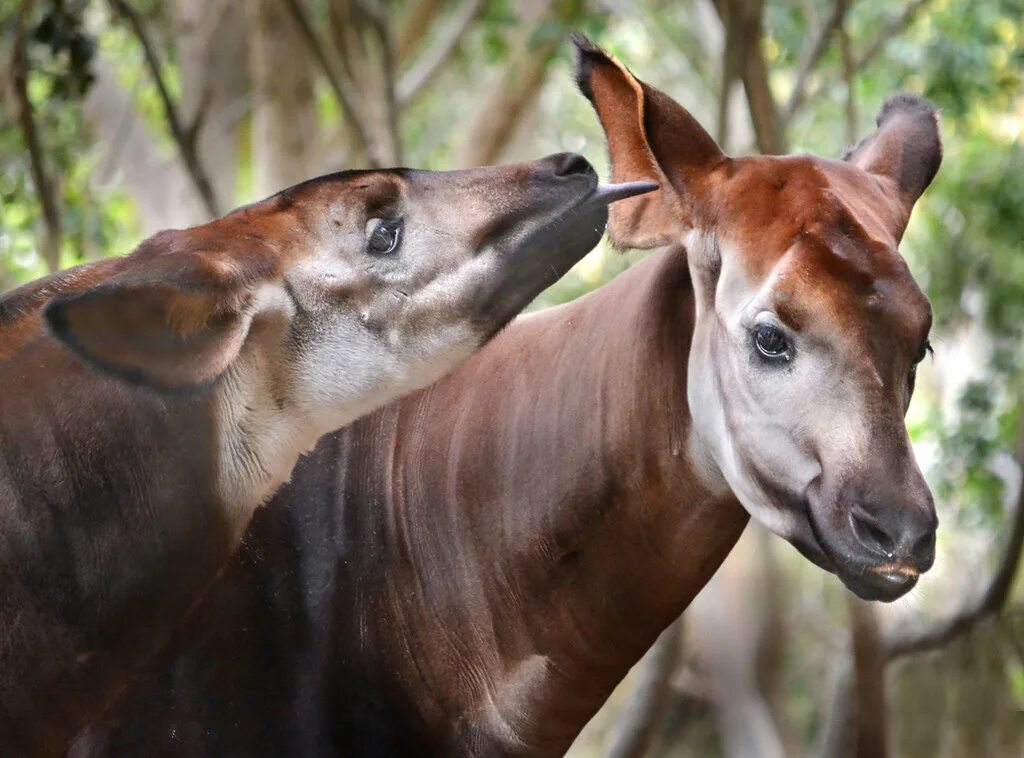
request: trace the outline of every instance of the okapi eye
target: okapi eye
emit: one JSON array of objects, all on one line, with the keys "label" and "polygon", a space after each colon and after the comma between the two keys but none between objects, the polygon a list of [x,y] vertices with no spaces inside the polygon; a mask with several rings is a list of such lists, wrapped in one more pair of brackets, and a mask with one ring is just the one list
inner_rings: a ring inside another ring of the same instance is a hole
[{"label": "okapi eye", "polygon": [[769,324],[760,324],[755,329],[755,344],[759,353],[763,356],[770,359],[789,359],[789,346],[785,336],[780,329]]},{"label": "okapi eye", "polygon": [[909,385],[912,394],[915,384],[918,365],[922,362],[927,355],[934,352],[930,342],[926,340],[921,346],[918,353],[915,357],[915,359],[911,366],[909,374]]},{"label": "okapi eye", "polygon": [[399,247],[403,225],[401,219],[395,220],[382,220],[378,222],[370,236],[368,243],[369,252],[380,255],[385,255],[393,253]]},{"label": "okapi eye", "polygon": [[914,361],[914,366],[924,360],[927,355],[935,353],[929,341],[925,340],[920,347]]}]

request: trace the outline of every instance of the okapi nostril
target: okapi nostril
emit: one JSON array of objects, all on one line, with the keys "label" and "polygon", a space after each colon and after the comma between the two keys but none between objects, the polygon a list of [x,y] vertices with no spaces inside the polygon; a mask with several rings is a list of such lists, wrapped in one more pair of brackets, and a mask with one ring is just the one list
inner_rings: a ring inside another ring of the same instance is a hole
[{"label": "okapi nostril", "polygon": [[578,175],[588,175],[593,173],[593,169],[588,161],[579,154],[571,153],[566,153],[559,156],[556,161],[554,172],[556,176],[563,177],[568,177]]},{"label": "okapi nostril", "polygon": [[916,540],[912,546],[911,556],[919,559],[924,556],[932,554],[934,550],[935,532],[930,531]]},{"label": "okapi nostril", "polygon": [[895,541],[867,514],[855,511],[851,515],[851,521],[856,537],[869,549],[891,556],[895,551]]}]

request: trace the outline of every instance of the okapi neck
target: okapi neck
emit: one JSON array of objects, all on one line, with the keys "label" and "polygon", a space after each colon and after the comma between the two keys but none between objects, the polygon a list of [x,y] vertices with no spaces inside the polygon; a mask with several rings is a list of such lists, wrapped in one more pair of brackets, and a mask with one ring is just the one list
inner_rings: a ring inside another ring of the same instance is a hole
[{"label": "okapi neck", "polygon": [[[471,488],[453,501],[464,507],[459,553],[478,556],[480,571],[467,586],[455,587],[470,613],[469,628],[502,630],[482,637],[467,664],[488,683],[484,691],[464,692],[439,708],[440,720],[476,711],[471,729],[462,720],[458,735],[451,735],[453,749],[486,742],[501,752],[523,743],[543,754],[560,754],[661,631],[681,613],[722,562],[746,524],[747,514],[732,497],[718,498],[703,487],[690,460],[686,378],[694,315],[693,294],[684,253],[678,249],[651,255],[605,287],[576,302],[522,319],[472,362],[466,382],[460,382],[464,412],[452,428],[452,460],[482,461],[489,474],[474,484],[480,463],[460,464],[449,485]],[[444,389],[437,389],[430,402],[444,403]]]}]

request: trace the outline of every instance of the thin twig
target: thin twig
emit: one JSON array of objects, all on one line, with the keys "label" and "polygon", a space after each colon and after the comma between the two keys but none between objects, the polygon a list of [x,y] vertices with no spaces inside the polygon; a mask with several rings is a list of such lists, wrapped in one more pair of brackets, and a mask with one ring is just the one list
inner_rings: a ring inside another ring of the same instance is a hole
[{"label": "thin twig", "polygon": [[213,217],[219,216],[220,212],[214,191],[196,150],[194,134],[185,126],[167,87],[156,50],[139,15],[126,0],[109,0],[110,5],[115,14],[123,17],[142,47],[147,67],[157,89],[167,123],[187,170],[207,212]]},{"label": "thin twig", "polygon": [[28,153],[32,177],[41,208],[45,226],[45,232],[42,245],[45,261],[50,272],[58,270],[60,266],[60,249],[62,228],[57,196],[54,184],[46,172],[44,155],[33,108],[28,92],[27,22],[34,5],[33,0],[24,0],[19,11],[10,69],[13,94],[17,107],[19,121],[25,146]]},{"label": "thin twig", "polygon": [[841,23],[837,31],[842,62],[843,76],[846,89],[845,114],[845,140],[847,145],[852,145],[856,142],[857,134],[858,110],[857,105],[855,76],[853,72],[853,61],[849,35],[846,29],[845,23]]},{"label": "thin twig", "polygon": [[806,88],[808,79],[819,61],[828,48],[832,36],[841,26],[850,4],[849,0],[834,0],[832,11],[817,30],[813,37],[813,41],[807,48],[802,58],[793,89],[784,109],[785,119],[789,120],[799,108],[807,94]]},{"label": "thin twig", "polygon": [[430,28],[436,16],[442,11],[444,4],[439,0],[421,0],[404,18],[399,27],[395,47],[395,60],[399,66],[403,66],[408,60]]},{"label": "thin twig", "polygon": [[348,120],[359,151],[366,155],[370,155],[368,132],[355,105],[356,97],[353,85],[338,67],[331,62],[326,51],[301,4],[301,0],[282,0],[296,24],[306,44],[308,50],[324,74],[336,98]]},{"label": "thin twig", "polygon": [[399,109],[403,108],[410,102],[434,79],[457,49],[461,41],[474,19],[484,7],[484,0],[465,0],[461,7],[457,10],[450,24],[441,33],[435,44],[428,49],[400,80],[396,89]]},{"label": "thin twig", "polygon": [[[853,76],[860,73],[883,48],[893,39],[903,32],[913,21],[916,14],[932,0],[912,0],[902,13],[887,24],[875,35],[872,44],[859,55],[854,57],[850,69]],[[813,102],[829,87],[828,82],[823,81],[805,94],[802,103]]]}]

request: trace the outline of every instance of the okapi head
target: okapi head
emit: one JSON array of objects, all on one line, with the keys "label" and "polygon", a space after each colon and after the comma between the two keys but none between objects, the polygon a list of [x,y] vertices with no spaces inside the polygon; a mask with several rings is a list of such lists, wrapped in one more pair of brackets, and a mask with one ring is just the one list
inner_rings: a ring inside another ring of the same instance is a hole
[{"label": "okapi head", "polygon": [[608,230],[616,246],[643,248],[672,244],[685,246],[696,308],[687,382],[693,456],[702,466],[710,486],[729,487],[749,513],[864,598],[892,600],[907,592],[933,563],[937,520],[930,491],[917,465],[903,419],[914,388],[916,367],[929,350],[930,306],[897,249],[914,204],[937,172],[942,152],[936,111],[925,101],[906,94],[889,99],[878,118],[878,129],[838,161],[808,155],[729,158],[689,113],[663,93],[634,77],[621,63],[584,39],[578,37],[578,85],[594,106],[608,138],[614,180],[648,180],[660,183],[660,191],[614,206]]},{"label": "okapi head", "polygon": [[[166,391],[197,390],[216,385],[225,406],[218,423],[243,427],[260,441],[227,437],[225,454],[244,470],[283,466],[277,484],[299,454],[323,434],[402,394],[433,382],[491,336],[597,243],[602,234],[611,200],[652,189],[653,184],[600,188],[593,169],[580,155],[558,154],[532,163],[445,173],[401,169],[345,172],[310,180],[200,227],[162,232],[142,243],[131,255],[61,274],[38,287],[29,299],[56,294],[44,310],[52,334],[92,365],[134,383]],[[247,500],[248,491],[231,486],[231,496]]]}]

